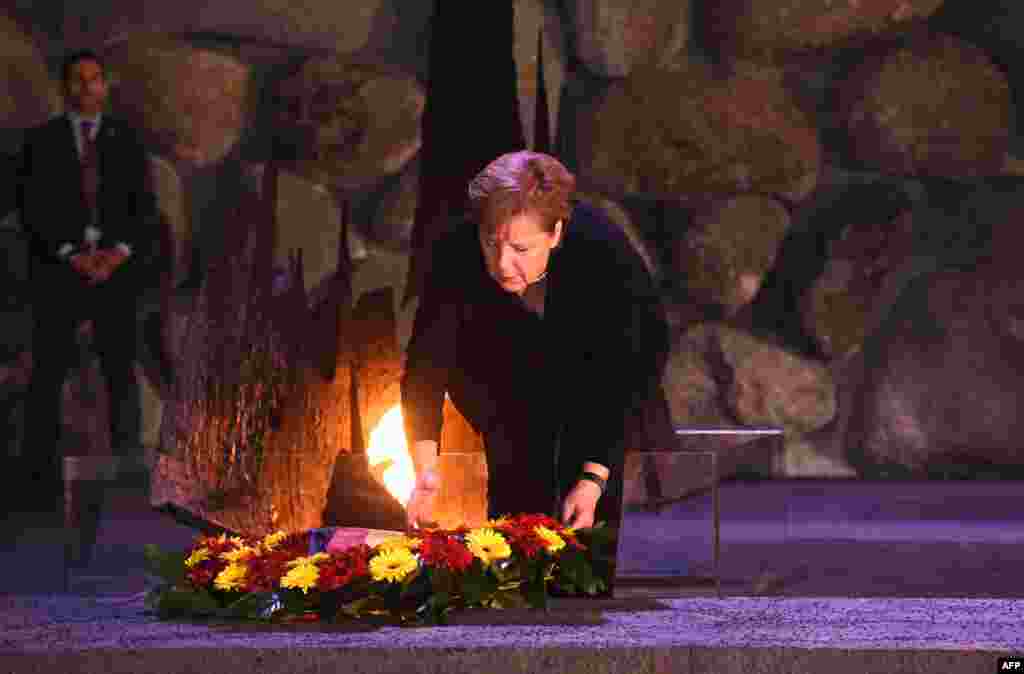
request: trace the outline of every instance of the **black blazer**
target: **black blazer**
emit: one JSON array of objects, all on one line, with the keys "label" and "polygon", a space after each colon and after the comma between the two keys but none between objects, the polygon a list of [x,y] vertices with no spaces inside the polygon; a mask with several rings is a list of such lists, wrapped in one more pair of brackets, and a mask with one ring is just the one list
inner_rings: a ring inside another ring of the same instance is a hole
[{"label": "black blazer", "polygon": [[544,317],[541,321],[524,309],[518,297],[502,290],[487,273],[475,223],[465,220],[437,243],[414,323],[402,384],[403,411],[409,442],[440,439],[444,392],[477,429],[484,433],[507,422],[516,427],[533,425],[545,417],[560,429],[559,482],[567,485],[587,460],[618,469],[621,465],[628,426],[658,386],[669,347],[669,331],[653,281],[621,230],[595,209],[578,203],[565,227],[562,244],[553,251],[549,262]]},{"label": "black blazer", "polygon": [[[83,193],[81,169],[71,122],[67,115],[61,115],[25,132],[19,172],[19,202],[22,223],[29,238],[33,265],[58,262],[57,251],[64,243],[81,244],[90,217]],[[133,248],[132,258],[147,256],[158,239],[156,202],[145,148],[138,132],[126,123],[104,113],[96,139],[100,182],[97,200],[98,218],[97,227],[102,230],[101,248],[124,242]]]}]

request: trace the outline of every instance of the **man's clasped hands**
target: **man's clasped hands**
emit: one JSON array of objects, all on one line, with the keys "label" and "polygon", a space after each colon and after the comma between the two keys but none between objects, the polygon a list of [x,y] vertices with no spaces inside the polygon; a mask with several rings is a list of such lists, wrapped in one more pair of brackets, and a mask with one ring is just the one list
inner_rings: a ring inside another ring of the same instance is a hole
[{"label": "man's clasped hands", "polygon": [[128,256],[125,252],[117,248],[110,248],[78,253],[70,257],[70,265],[91,285],[102,283],[109,279],[110,277],[125,260]]}]

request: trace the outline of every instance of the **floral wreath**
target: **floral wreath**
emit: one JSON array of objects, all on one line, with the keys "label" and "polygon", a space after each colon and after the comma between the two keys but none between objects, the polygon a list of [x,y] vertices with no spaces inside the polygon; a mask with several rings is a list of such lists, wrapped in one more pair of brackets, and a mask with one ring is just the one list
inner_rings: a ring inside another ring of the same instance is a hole
[{"label": "floral wreath", "polygon": [[588,529],[572,530],[546,515],[524,514],[490,521],[480,528],[424,529],[393,536],[374,546],[359,544],[340,552],[325,552],[323,529],[291,534],[279,532],[260,538],[233,536],[200,536],[184,553],[166,553],[149,544],[145,549],[148,570],[163,581],[147,595],[147,605],[162,618],[234,618],[283,621],[308,620],[374,620],[402,624],[443,624],[451,611],[527,607],[545,609],[551,589],[565,595],[593,595],[606,591],[614,563],[614,532],[602,523]]}]

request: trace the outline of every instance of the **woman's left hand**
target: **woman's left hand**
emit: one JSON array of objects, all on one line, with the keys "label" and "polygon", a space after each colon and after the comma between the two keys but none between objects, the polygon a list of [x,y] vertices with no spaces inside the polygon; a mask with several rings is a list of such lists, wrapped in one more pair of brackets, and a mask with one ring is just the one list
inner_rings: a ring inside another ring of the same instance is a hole
[{"label": "woman's left hand", "polygon": [[591,480],[580,480],[564,498],[562,512],[562,523],[572,528],[587,528],[593,526],[595,517],[596,506],[602,492],[600,487]]}]

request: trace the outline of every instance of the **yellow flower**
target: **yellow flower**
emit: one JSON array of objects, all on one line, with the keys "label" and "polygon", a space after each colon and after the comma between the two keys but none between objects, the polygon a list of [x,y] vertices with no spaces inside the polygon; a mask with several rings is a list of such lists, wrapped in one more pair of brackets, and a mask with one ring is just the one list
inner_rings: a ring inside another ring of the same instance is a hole
[{"label": "yellow flower", "polygon": [[219,558],[232,563],[241,562],[254,557],[259,556],[260,552],[258,548],[241,545],[243,546],[221,553]]},{"label": "yellow flower", "polygon": [[224,590],[240,589],[247,573],[247,568],[241,564],[231,563],[220,572],[214,580],[214,586],[219,589]]},{"label": "yellow flower", "polygon": [[373,579],[377,581],[384,580],[391,582],[400,582],[410,573],[417,568],[417,561],[409,549],[402,547],[383,550],[369,561],[369,568]]},{"label": "yellow flower", "polygon": [[509,558],[512,553],[511,549],[503,535],[489,528],[481,528],[471,531],[466,537],[466,544],[471,553],[488,566],[491,562]]},{"label": "yellow flower", "polygon": [[417,538],[403,535],[396,535],[385,540],[378,544],[378,549],[382,551],[397,549],[403,549],[410,550],[419,548],[421,544],[421,540]]},{"label": "yellow flower", "polygon": [[289,561],[286,565],[290,568],[306,565],[314,566],[321,561],[328,559],[331,555],[321,552],[310,556],[297,558]]},{"label": "yellow flower", "polygon": [[553,553],[558,551],[565,547],[566,544],[563,538],[557,533],[543,526],[538,525],[535,529],[535,533],[545,541],[547,552]]},{"label": "yellow flower", "polygon": [[188,568],[192,568],[204,560],[209,559],[210,555],[210,550],[204,547],[200,547],[193,551],[185,561],[185,566]]},{"label": "yellow flower", "polygon": [[292,563],[299,560],[294,560],[288,564],[293,567],[282,577],[280,582],[281,586],[287,588],[294,588],[301,589],[305,595],[311,589],[315,589],[319,576],[319,567],[314,563],[307,561],[312,558],[300,558],[304,563],[296,564]]},{"label": "yellow flower", "polygon": [[487,521],[484,526],[490,528],[499,527],[508,524],[510,520],[507,516],[500,516],[499,518]]},{"label": "yellow flower", "polygon": [[262,540],[262,546],[267,550],[273,550],[283,539],[287,537],[286,533],[282,531],[278,531],[268,535]]},{"label": "yellow flower", "polygon": [[237,547],[245,547],[245,542],[243,538],[238,536],[230,537],[229,541]]}]

